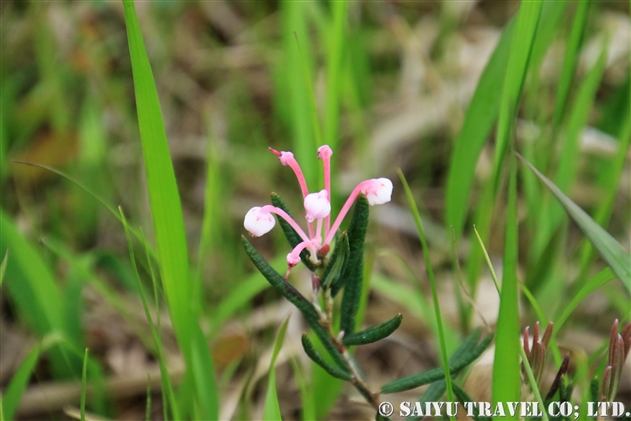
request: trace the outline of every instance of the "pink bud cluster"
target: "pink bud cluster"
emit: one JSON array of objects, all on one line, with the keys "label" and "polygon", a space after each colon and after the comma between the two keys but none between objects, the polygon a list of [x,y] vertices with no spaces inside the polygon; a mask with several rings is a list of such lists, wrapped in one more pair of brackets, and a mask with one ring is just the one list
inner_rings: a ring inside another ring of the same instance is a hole
[{"label": "pink bud cluster", "polygon": [[333,153],[328,144],[318,148],[318,158],[323,161],[324,173],[324,189],[314,193],[309,193],[306,180],[292,152],[269,150],[278,157],[282,165],[288,166],[294,171],[300,186],[304,200],[305,217],[308,224],[308,236],[302,229],[288,214],[281,209],[271,205],[260,207],[254,207],[247,212],[244,221],[244,228],[254,237],[259,237],[270,231],[275,225],[274,214],[288,222],[303,240],[287,256],[288,269],[286,277],[292,268],[300,262],[300,254],[305,248],[309,251],[313,260],[317,261],[323,250],[328,250],[337,230],[359,194],[365,194],[370,206],[386,203],[390,201],[393,185],[389,179],[383,178],[366,180],[358,184],[345,203],[331,227],[330,222],[331,205],[330,200],[331,195],[330,176],[330,159]]}]

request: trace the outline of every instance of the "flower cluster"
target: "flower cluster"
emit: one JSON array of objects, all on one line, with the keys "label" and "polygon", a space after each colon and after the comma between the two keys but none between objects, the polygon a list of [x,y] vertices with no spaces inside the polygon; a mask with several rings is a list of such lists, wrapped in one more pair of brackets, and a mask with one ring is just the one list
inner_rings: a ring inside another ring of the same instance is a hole
[{"label": "flower cluster", "polygon": [[366,180],[358,184],[352,192],[331,226],[331,208],[330,163],[333,152],[329,146],[325,145],[318,148],[318,159],[322,160],[324,169],[324,189],[318,192],[309,193],[306,181],[298,163],[291,152],[279,151],[269,148],[279,159],[282,165],[291,167],[297,178],[302,192],[304,202],[305,216],[308,227],[307,234],[286,212],[279,208],[271,205],[250,208],[244,219],[244,227],[254,238],[264,235],[274,227],[276,222],[272,214],[284,219],[293,228],[303,241],[296,246],[287,256],[288,271],[285,277],[287,277],[290,271],[300,260],[300,253],[305,249],[309,251],[312,261],[318,263],[318,256],[326,255],[331,243],[345,216],[360,193],[364,194],[370,206],[390,202],[393,185],[389,179],[383,178]]}]

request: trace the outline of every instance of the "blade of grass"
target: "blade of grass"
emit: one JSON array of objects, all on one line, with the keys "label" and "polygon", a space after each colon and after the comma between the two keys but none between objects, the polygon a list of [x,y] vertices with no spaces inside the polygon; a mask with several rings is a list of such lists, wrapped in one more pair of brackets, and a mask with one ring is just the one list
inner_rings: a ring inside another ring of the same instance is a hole
[{"label": "blade of grass", "polygon": [[[416,203],[403,172],[399,168],[398,173],[404,188],[410,209],[414,217],[418,235],[421,242],[426,268],[428,274],[432,295],[439,341],[442,364],[445,374],[447,394],[450,402],[455,402],[455,396],[453,392],[451,375],[450,370],[442,318],[436,285],[430,258],[429,253],[429,249]],[[449,417],[453,421],[454,417]]]},{"label": "blade of grass", "polygon": [[[468,208],[468,201],[474,178],[475,168],[477,161],[489,134],[498,116],[500,100],[502,93],[502,86],[499,82],[506,71],[516,19],[514,17],[506,27],[497,46],[483,72],[467,111],[463,125],[455,144],[448,175],[446,201],[446,225],[453,227],[456,239],[460,238],[463,229]],[[547,47],[552,40],[552,36],[558,28],[558,21],[566,7],[566,1],[546,2],[543,8],[532,58],[534,62],[539,61],[539,57],[545,54]]]},{"label": "blade of grass", "polygon": [[[175,420],[181,419],[179,406],[174,394],[171,380],[166,363],[165,355],[162,345],[162,341],[159,320],[157,330],[153,321],[146,296],[141,281],[136,262],[135,254],[129,227],[121,207],[119,207],[119,212],[124,228],[127,241],[130,260],[136,279],[141,300],[153,339],[156,352],[156,356],[160,369],[162,386],[164,390],[165,402],[168,401],[168,405],[171,409],[173,418]],[[152,269],[151,272],[152,280],[155,288],[156,281]],[[157,311],[158,316],[160,311]],[[156,303],[158,301],[156,296]]]},{"label": "blade of grass", "polygon": [[[566,45],[566,50],[556,93],[553,120],[553,133],[555,133],[561,122],[566,108],[566,102],[575,73],[578,62],[578,56],[582,45],[584,32],[588,14],[587,12],[590,6],[590,0],[577,2],[577,4],[569,40]],[[552,138],[557,138],[554,134]]]},{"label": "blade of grass", "polygon": [[[309,34],[306,20],[307,2],[281,2],[281,19],[283,42],[284,58],[278,71],[279,98],[289,99],[278,104],[284,118],[290,128],[290,132],[293,143],[292,147],[297,158],[313,156],[319,142],[314,138],[314,133],[319,133],[319,125],[313,100],[313,92],[311,88],[312,58],[309,45]],[[308,184],[312,186],[316,185],[317,175],[316,161],[312,159],[302,159],[301,168]]]},{"label": "blade of grass", "polygon": [[135,11],[133,0],[123,0],[136,98],[137,110],[152,218],[157,247],[160,273],[175,333],[190,373],[196,399],[202,412],[201,417],[207,419],[216,419],[218,415],[218,398],[215,383],[213,363],[208,345],[192,310],[192,292],[188,261],[188,251],[181,205],[171,160],[158,96],[151,68]]},{"label": "blade of grass", "polygon": [[280,328],[276,338],[270,363],[267,392],[264,405],[264,420],[282,421],[281,415],[276,386],[275,369],[276,360],[281,349],[290,317],[288,317],[283,323]]},{"label": "blade of grass", "polygon": [[0,287],[2,287],[3,282],[9,255],[9,249],[7,248],[5,252],[5,256],[0,264]]},{"label": "blade of grass", "polygon": [[608,233],[592,219],[578,206],[559,189],[553,182],[548,179],[526,160],[522,156],[518,155],[521,160],[532,170],[554,195],[559,201],[573,220],[590,240],[610,267],[626,287],[631,291],[631,258],[626,250]]},{"label": "blade of grass", "polygon": [[87,380],[87,371],[88,353],[88,349],[86,346],[83,360],[82,379],[81,395],[80,402],[80,420],[85,421],[85,406],[86,402]]},{"label": "blade of grass", "polygon": [[[63,320],[64,308],[63,296],[56,282],[51,269],[47,263],[36,250],[18,231],[14,224],[6,214],[0,208],[0,250],[11,250],[11,258],[7,261],[5,269],[6,283],[11,299],[15,301],[19,313],[37,335],[43,336],[53,333],[65,333],[65,325]],[[73,372],[78,374],[78,365],[79,361],[67,355],[58,346],[48,351],[54,375],[62,377],[69,377]]]},{"label": "blade of grass", "polygon": [[503,268],[503,277],[500,296],[500,306],[498,315],[496,344],[493,367],[493,402],[516,402],[520,400],[521,392],[521,381],[519,361],[519,351],[521,347],[519,339],[519,298],[517,280],[518,251],[517,194],[516,165],[514,155],[508,156],[510,168],[510,177],[509,181]]},{"label": "blade of grass", "polygon": [[4,419],[13,421],[15,412],[31,376],[34,371],[40,356],[41,348],[41,344],[37,344],[27,355],[20,365],[11,379],[8,386],[4,391],[2,395],[2,411]]},{"label": "blade of grass", "polygon": [[497,131],[493,178],[495,195],[499,188],[502,166],[506,152],[509,148],[510,136],[517,114],[517,109],[525,82],[531,54],[535,39],[535,31],[538,25],[543,2],[521,2],[518,12],[514,36],[511,43],[510,53],[505,74],[500,105],[498,126]]},{"label": "blade of grass", "polygon": [[[525,354],[525,351],[519,342],[519,335],[517,340],[519,355],[521,359],[525,369],[530,386],[541,408],[545,408],[544,403],[531,367]],[[479,235],[477,235],[481,247],[486,257],[486,261],[498,293],[502,298],[502,290],[500,289],[498,280],[495,272],[487,253],[486,248]],[[511,181],[516,175],[515,163],[511,162]],[[543,411],[543,420],[547,421],[548,419],[546,411]],[[493,398],[495,401],[495,377],[493,383],[494,393]],[[496,367],[494,362],[493,372],[495,373]],[[497,350],[496,354],[495,358],[497,358]],[[501,308],[500,310],[500,316],[501,314]],[[499,337],[499,331],[497,336]],[[497,343],[497,337],[496,339],[496,345]]]},{"label": "blade of grass", "polygon": [[[348,6],[346,0],[342,0],[331,3],[332,15],[332,21],[328,33],[326,34],[327,56],[326,104],[324,111],[324,119],[323,123],[324,131],[323,142],[328,145],[334,150],[338,150],[339,141],[338,137],[341,87],[340,83],[343,67],[343,61],[346,43],[345,34],[346,19]],[[336,167],[334,164],[337,155],[332,156],[332,168]],[[336,185],[335,180],[331,180],[332,185]],[[333,169],[332,174],[337,174]]]},{"label": "blade of grass", "polygon": [[[598,88],[600,83],[606,62],[607,48],[603,48],[598,60],[589,72],[580,87],[572,110],[570,115],[566,133],[561,146],[562,153],[559,158],[559,163],[554,181],[559,189],[566,192],[570,189],[576,177],[577,173],[580,150],[579,146],[580,136],[584,128]],[[537,263],[543,260],[542,256],[548,244],[557,231],[563,220],[563,210],[557,203],[546,201],[536,214],[538,218],[536,225],[536,231],[530,259],[534,267],[529,273],[537,273],[540,280],[545,278],[541,270],[536,267]],[[528,279],[526,284],[530,284],[536,280]]]}]

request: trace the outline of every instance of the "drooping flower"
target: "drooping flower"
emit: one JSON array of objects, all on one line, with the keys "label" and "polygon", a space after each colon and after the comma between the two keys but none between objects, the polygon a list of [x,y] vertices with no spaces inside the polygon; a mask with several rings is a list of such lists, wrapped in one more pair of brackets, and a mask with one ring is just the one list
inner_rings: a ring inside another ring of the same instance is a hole
[{"label": "drooping flower", "polygon": [[328,193],[325,189],[317,193],[312,193],[307,195],[304,200],[304,207],[306,211],[306,218],[309,222],[313,222],[316,219],[321,219],[329,216],[331,210],[331,206],[328,197]]},{"label": "drooping flower", "polygon": [[244,228],[254,237],[259,237],[270,231],[275,226],[276,222],[275,218],[268,212],[262,212],[260,207],[252,207],[246,215],[244,221]]},{"label": "drooping flower", "polygon": [[309,251],[311,260],[317,264],[320,258],[325,257],[330,249],[330,244],[346,215],[359,194],[365,194],[370,206],[388,203],[391,199],[393,184],[389,179],[385,178],[372,179],[361,182],[352,192],[332,225],[330,224],[331,212],[330,160],[333,152],[327,144],[318,148],[318,159],[323,160],[324,178],[324,189],[318,192],[309,193],[306,181],[299,165],[292,153],[269,148],[279,159],[282,165],[290,167],[295,174],[300,186],[304,200],[305,216],[308,223],[308,236],[288,214],[281,209],[270,205],[252,208],[246,215],[244,223],[245,228],[254,236],[260,236],[270,231],[275,225],[273,213],[284,219],[296,231],[303,241],[294,248],[287,256],[288,269],[286,278],[292,268],[300,262],[300,254],[305,249]]}]

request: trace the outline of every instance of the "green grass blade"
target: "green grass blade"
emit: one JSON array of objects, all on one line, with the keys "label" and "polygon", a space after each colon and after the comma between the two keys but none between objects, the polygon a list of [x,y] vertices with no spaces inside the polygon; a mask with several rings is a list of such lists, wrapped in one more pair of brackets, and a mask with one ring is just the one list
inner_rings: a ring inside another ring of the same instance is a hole
[{"label": "green grass blade", "polygon": [[354,333],[356,326],[356,318],[360,303],[362,291],[364,254],[364,245],[368,222],[369,214],[369,206],[365,195],[361,194],[355,201],[353,215],[350,226],[348,230],[349,244],[349,254],[342,278],[344,283],[344,290],[341,308],[340,330],[347,334]]},{"label": "green grass blade", "polygon": [[23,393],[34,370],[39,359],[41,349],[41,345],[38,344],[30,351],[11,379],[8,386],[4,391],[2,395],[2,410],[4,419],[13,421],[15,412],[17,408]]},{"label": "green grass blade", "polygon": [[[62,292],[56,282],[51,269],[34,247],[20,234],[14,224],[6,214],[0,208],[0,250],[11,250],[11,258],[7,260],[5,269],[6,283],[11,299],[15,302],[19,313],[36,334],[43,336],[53,333],[65,334],[64,309],[65,309]],[[68,355],[60,347],[54,347],[47,352],[51,360],[54,376],[68,377],[73,373],[78,374],[80,361]]]},{"label": "green grass blade", "polygon": [[[192,309],[192,292],[188,261],[188,251],[181,205],[168,146],[160,105],[152,72],[132,0],[124,0],[124,11],[131,59],[137,110],[152,218],[157,247],[160,272],[177,340],[196,385],[202,385],[204,394],[196,397],[201,408],[208,411],[201,414],[204,419],[216,419],[218,415],[218,402],[211,354]],[[205,371],[192,370],[195,365]]]},{"label": "green grass blade", "polygon": [[500,105],[498,126],[497,130],[493,180],[496,194],[499,187],[502,165],[507,150],[509,146],[512,128],[516,119],[518,106],[525,82],[531,54],[535,39],[535,35],[541,13],[543,2],[539,1],[521,3],[519,8],[514,35],[511,44],[510,54],[505,74]]},{"label": "green grass blade", "polygon": [[[476,90],[470,103],[459,135],[456,141],[448,174],[446,200],[446,225],[454,228],[456,238],[460,238],[468,209],[468,202],[474,178],[475,168],[478,158],[498,116],[500,100],[502,93],[502,84],[497,82],[503,78],[506,69],[511,47],[512,36],[515,28],[515,17],[506,27],[497,46],[494,51],[479,80]],[[558,27],[558,21],[566,6],[565,1],[547,2],[543,8],[535,45],[533,49],[533,62],[538,62],[545,53],[554,33]]]},{"label": "green grass blade", "polygon": [[294,377],[300,392],[302,408],[301,415],[301,421],[309,421],[316,420],[316,402],[314,398],[314,385],[310,382],[299,358],[292,358],[291,361]]},{"label": "green grass blade", "polygon": [[88,348],[85,348],[84,358],[83,362],[81,390],[80,407],[80,420],[85,421],[85,406],[86,402],[87,384],[87,372],[88,352]]},{"label": "green grass blade", "polygon": [[570,216],[583,232],[590,240],[613,271],[631,292],[631,258],[628,252],[608,233],[601,227],[586,213],[569,198],[553,183],[542,174],[538,170],[522,157],[518,155],[523,162],[534,172],[560,202]]},{"label": "green grass blade", "polygon": [[281,110],[281,114],[290,128],[290,136],[293,141],[292,148],[297,158],[301,163],[301,167],[308,185],[315,186],[318,173],[315,160],[303,158],[314,156],[318,144],[316,138],[319,132],[319,124],[313,99],[313,90],[311,86],[312,62],[311,49],[309,43],[309,33],[306,18],[308,3],[287,1],[280,4],[284,57],[281,66],[277,71],[278,75],[279,98],[283,98],[278,105]]},{"label": "green grass blade", "polygon": [[505,238],[502,287],[500,294],[500,305],[497,326],[497,333],[495,353],[493,368],[493,402],[518,402],[521,395],[521,385],[519,355],[520,342],[519,337],[520,324],[519,319],[519,301],[517,277],[518,251],[517,192],[516,165],[514,155],[509,156],[510,168],[510,178],[508,192],[507,220]]},{"label": "green grass blade", "polygon": [[483,147],[499,113],[499,100],[501,96],[501,84],[497,83],[504,74],[509,55],[512,36],[514,29],[514,18],[505,29],[498,44],[481,76],[465,117],[462,128],[456,142],[450,165],[447,182],[446,213],[446,225],[452,227],[457,238],[459,238],[462,232],[468,207],[468,200],[470,191],[474,178],[475,167]]},{"label": "green grass blade", "polygon": [[[340,101],[342,69],[342,64],[345,48],[347,44],[345,37],[345,26],[348,6],[346,0],[342,0],[331,3],[332,13],[332,22],[330,30],[327,34],[327,60],[326,101],[323,124],[324,130],[323,142],[328,145],[334,150],[338,150],[339,140],[338,133],[339,123]],[[332,168],[335,168],[333,161],[337,159],[333,157]],[[331,181],[335,186],[335,180]]]},{"label": "green grass blade", "polygon": [[278,399],[275,378],[275,366],[277,357],[282,347],[289,319],[289,316],[281,326],[275,341],[270,365],[268,381],[268,387],[264,405],[264,420],[269,420],[280,421],[282,420],[281,416],[280,407]]},{"label": "green grass blade", "polygon": [[447,350],[442,318],[436,285],[435,281],[427,243],[422,223],[416,203],[403,172],[399,168],[398,173],[404,188],[410,209],[414,218],[419,238],[421,243],[432,294],[435,314],[435,318],[438,332],[442,363],[445,373],[446,385],[449,401],[453,402],[455,399],[452,388],[451,374],[447,354]]},{"label": "green grass blade", "polygon": [[[164,390],[165,402],[168,401],[167,405],[171,408],[173,419],[180,419],[180,413],[179,406],[175,398],[171,381],[168,371],[162,345],[162,341],[159,323],[157,328],[153,321],[144,289],[142,285],[136,262],[135,254],[130,232],[131,232],[122,209],[119,206],[119,212],[124,228],[128,245],[130,261],[135,275],[143,308],[153,339],[156,351],[156,357],[160,368],[161,376],[161,380]],[[152,270],[152,279],[155,286],[155,278],[154,280]]]},{"label": "green grass blade", "polygon": [[585,298],[597,289],[615,278],[615,275],[610,268],[606,268],[589,279],[565,307],[562,314],[555,322],[555,332],[559,330],[564,324],[572,313]]},{"label": "green grass blade", "polygon": [[575,13],[569,40],[566,46],[566,50],[560,78],[556,93],[553,122],[555,128],[559,126],[562,120],[566,106],[566,101],[574,76],[583,39],[584,30],[586,25],[588,8],[590,7],[590,0],[578,2]]},{"label": "green grass blade", "polygon": [[6,270],[6,268],[8,260],[9,253],[9,249],[7,248],[5,252],[5,256],[0,264],[0,287],[2,287]]},{"label": "green grass blade", "polygon": [[[580,87],[572,110],[570,115],[566,134],[563,139],[561,147],[562,153],[560,157],[558,168],[554,179],[555,185],[562,191],[569,191],[577,175],[577,168],[580,151],[579,145],[581,133],[584,128],[597,91],[600,83],[606,62],[607,51],[604,47],[597,62],[587,75]],[[548,243],[554,235],[563,219],[562,209],[555,203],[547,203],[543,210],[538,213],[537,231],[533,248],[533,261],[539,261]]]}]

